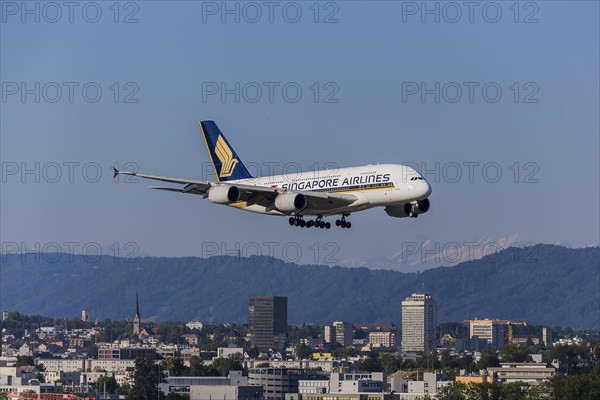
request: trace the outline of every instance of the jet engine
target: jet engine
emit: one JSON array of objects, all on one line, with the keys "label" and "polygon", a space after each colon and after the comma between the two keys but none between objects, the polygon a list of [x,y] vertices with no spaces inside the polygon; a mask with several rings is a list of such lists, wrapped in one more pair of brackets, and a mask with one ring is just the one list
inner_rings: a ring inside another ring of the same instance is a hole
[{"label": "jet engine", "polygon": [[388,206],[384,209],[389,216],[398,218],[411,217],[416,218],[420,214],[426,213],[430,208],[430,202],[428,198],[423,200],[407,203]]},{"label": "jet engine", "polygon": [[229,185],[221,185],[217,186],[214,186],[208,190],[208,198],[211,202],[219,204],[227,204],[235,202],[240,199],[240,193],[239,189],[235,186]]},{"label": "jet engine", "polygon": [[279,211],[286,212],[297,212],[302,210],[306,208],[307,202],[306,196],[300,193],[284,193],[278,195],[275,199],[275,206]]}]

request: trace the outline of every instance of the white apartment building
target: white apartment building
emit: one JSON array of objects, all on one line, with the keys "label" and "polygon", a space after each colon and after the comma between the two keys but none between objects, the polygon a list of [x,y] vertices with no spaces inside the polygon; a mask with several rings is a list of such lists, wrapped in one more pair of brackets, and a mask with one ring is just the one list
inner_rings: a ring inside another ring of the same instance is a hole
[{"label": "white apartment building", "polygon": [[414,293],[402,302],[402,352],[426,352],[436,348],[437,340],[436,334],[437,318],[437,308],[436,303],[430,295],[425,293]]},{"label": "white apartment building", "polygon": [[392,332],[370,332],[368,338],[369,344],[373,347],[377,347],[396,348],[398,344],[396,334]]}]

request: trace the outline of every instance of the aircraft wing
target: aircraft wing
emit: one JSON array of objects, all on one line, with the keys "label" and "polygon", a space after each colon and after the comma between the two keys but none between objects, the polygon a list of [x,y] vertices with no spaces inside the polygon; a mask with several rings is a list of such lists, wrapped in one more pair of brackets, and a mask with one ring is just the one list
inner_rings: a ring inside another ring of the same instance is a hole
[{"label": "aircraft wing", "polygon": [[156,180],[164,182],[182,184],[186,185],[182,188],[155,186],[149,187],[152,189],[169,191],[183,193],[194,194],[206,196],[209,188],[214,184],[212,182],[206,181],[168,177],[144,174],[130,171],[121,171],[113,166],[113,179],[118,175],[127,175],[147,179]]},{"label": "aircraft wing", "polygon": [[[120,171],[113,166],[113,177],[120,175],[128,175],[146,179],[156,180],[169,183],[184,184],[183,188],[163,186],[150,186],[151,189],[168,191],[172,192],[201,195],[204,199],[208,194],[208,190],[212,187],[221,184],[208,181],[202,181],[144,174],[130,171]],[[358,199],[356,195],[310,191],[304,191],[298,192],[292,191],[296,193],[302,193],[307,199],[307,209],[320,210],[326,211],[350,205]],[[288,191],[278,188],[274,188],[244,184],[230,183],[239,189],[240,193],[240,200],[246,202],[247,207],[256,203],[269,209],[275,209],[274,203],[277,196]]]},{"label": "aircraft wing", "polygon": [[[322,210],[334,209],[347,206],[355,202],[358,198],[351,194],[343,194],[322,192],[310,191],[302,191],[294,193],[302,193],[307,198],[307,209]],[[241,184],[235,184],[240,191],[240,199],[246,202],[247,205],[258,204],[274,210],[274,202],[277,195],[288,192],[281,189]]]}]

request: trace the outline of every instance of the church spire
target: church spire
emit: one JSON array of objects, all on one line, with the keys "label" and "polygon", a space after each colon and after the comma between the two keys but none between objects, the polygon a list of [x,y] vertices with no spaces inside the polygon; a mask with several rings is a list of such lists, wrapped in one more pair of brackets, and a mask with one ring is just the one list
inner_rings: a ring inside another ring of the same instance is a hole
[{"label": "church spire", "polygon": [[139,306],[139,297],[137,289],[136,292],[136,301],[135,312],[133,328],[133,334],[135,335],[139,335],[140,331],[141,315],[140,317]]},{"label": "church spire", "polygon": [[136,289],[136,301],[135,312],[135,316],[140,317],[139,306],[139,299],[138,292]]}]

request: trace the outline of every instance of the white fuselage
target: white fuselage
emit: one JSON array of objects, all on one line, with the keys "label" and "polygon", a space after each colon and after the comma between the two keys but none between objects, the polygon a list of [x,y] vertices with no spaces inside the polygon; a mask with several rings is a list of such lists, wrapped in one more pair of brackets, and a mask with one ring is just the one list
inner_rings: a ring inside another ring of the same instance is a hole
[{"label": "white fuselage", "polygon": [[[326,170],[314,171],[301,173],[254,178],[250,179],[228,181],[227,184],[245,184],[280,189],[287,191],[300,192],[306,191],[351,194],[357,198],[352,204],[338,209],[319,210],[311,209],[300,212],[301,215],[335,215],[343,213],[350,213],[380,206],[386,206],[413,202],[427,198],[431,192],[431,188],[428,182],[415,170],[407,166],[396,164],[382,164]],[[269,210],[265,207],[257,204],[249,205],[241,201],[229,205],[247,211],[273,215],[286,215],[276,210]]]}]

